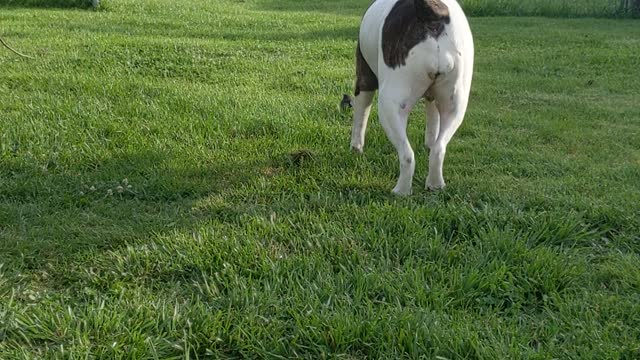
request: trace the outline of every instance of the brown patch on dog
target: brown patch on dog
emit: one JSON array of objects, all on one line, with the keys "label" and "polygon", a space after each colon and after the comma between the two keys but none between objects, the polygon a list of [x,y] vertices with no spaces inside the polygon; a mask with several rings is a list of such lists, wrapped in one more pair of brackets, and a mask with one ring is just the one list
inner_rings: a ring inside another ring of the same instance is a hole
[{"label": "brown patch on dog", "polygon": [[429,35],[437,39],[442,33],[446,24],[450,22],[448,7],[439,0],[400,0],[394,6],[385,20],[382,32],[382,45],[383,57],[386,64],[392,68],[404,65],[411,49],[419,43],[424,41]]},{"label": "brown patch on dog", "polygon": [[422,21],[429,22],[441,20],[449,17],[449,10],[447,6],[439,0],[414,0],[415,2],[416,14]]},{"label": "brown patch on dog", "polygon": [[360,91],[375,91],[378,87],[378,80],[376,76],[370,67],[367,63],[362,54],[359,42],[358,43],[356,53],[356,79],[354,95],[357,96],[359,95]]}]

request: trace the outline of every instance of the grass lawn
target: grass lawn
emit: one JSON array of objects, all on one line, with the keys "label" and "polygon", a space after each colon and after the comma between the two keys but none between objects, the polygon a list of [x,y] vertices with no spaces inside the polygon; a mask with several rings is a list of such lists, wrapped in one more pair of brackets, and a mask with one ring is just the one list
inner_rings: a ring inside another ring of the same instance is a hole
[{"label": "grass lawn", "polygon": [[373,114],[363,157],[349,152],[351,114],[337,109],[343,93],[352,92],[354,51],[360,17],[370,0],[345,1],[197,0],[107,0],[98,12],[72,7],[41,8],[36,1],[0,6],[0,36],[17,49],[38,59],[22,59],[0,48],[0,359],[83,358],[421,358],[640,359],[640,22],[631,20],[520,18],[471,18],[476,44],[476,70],[467,119],[450,144],[445,162],[446,191],[431,193],[424,190],[427,155],[423,147],[424,106],[413,110],[409,133],[418,160],[413,196],[400,199],[389,194],[398,174],[396,154]]}]

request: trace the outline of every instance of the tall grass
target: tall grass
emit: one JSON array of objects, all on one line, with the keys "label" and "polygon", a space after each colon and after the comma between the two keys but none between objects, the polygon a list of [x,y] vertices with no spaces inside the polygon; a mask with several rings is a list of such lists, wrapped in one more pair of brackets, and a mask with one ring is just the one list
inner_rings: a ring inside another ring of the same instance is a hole
[{"label": "tall grass", "polygon": [[558,17],[630,17],[634,15],[629,9],[625,0],[460,0],[467,14],[471,16],[535,16]]}]

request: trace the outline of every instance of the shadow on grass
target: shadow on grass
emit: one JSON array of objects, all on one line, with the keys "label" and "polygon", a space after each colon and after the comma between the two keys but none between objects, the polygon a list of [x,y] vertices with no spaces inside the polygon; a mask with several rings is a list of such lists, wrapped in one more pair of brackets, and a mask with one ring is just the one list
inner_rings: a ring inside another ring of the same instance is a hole
[{"label": "shadow on grass", "polygon": [[257,2],[257,8],[262,10],[273,11],[308,12],[317,12],[342,15],[345,16],[362,16],[373,0],[353,0],[349,1],[337,0],[327,0],[319,2],[312,0],[265,0]]},{"label": "shadow on grass", "polygon": [[0,160],[0,167],[6,170],[1,178],[0,199],[0,254],[13,265],[28,269],[38,268],[49,262],[58,262],[79,253],[93,249],[111,249],[122,245],[131,240],[147,237],[151,234],[197,227],[200,222],[208,219],[210,214],[192,210],[201,199],[218,194],[230,194],[239,188],[256,180],[260,174],[261,163],[239,162],[221,164],[183,164],[169,156],[150,152],[144,153],[126,154],[112,159],[100,160],[58,170],[54,168],[44,171],[37,165],[13,165]]},{"label": "shadow on grass", "polygon": [[[493,1],[489,0],[481,1],[459,1],[468,17],[476,17],[515,16],[527,17],[536,16],[558,18],[581,18],[585,17],[608,18],[640,18],[640,8],[617,0],[587,1],[583,3],[572,1],[548,1],[544,0],[532,1]],[[328,0],[320,2],[308,0],[264,0],[258,2],[257,7],[262,10],[275,11],[306,12],[317,12],[353,16],[362,16],[373,0],[354,0],[350,1]]]},{"label": "shadow on grass", "polygon": [[63,23],[52,25],[64,31],[84,31],[113,36],[121,35],[126,37],[139,36],[147,38],[152,37],[160,40],[169,38],[180,39],[200,39],[209,41],[220,39],[231,41],[289,41],[294,40],[301,41],[338,40],[356,40],[358,32],[358,23],[351,26],[329,26],[321,30],[314,31],[294,32],[277,29],[257,32],[252,29],[220,31],[214,31],[206,26],[196,29],[190,29],[188,23],[179,24],[168,22],[164,22],[147,26],[141,26],[140,21],[135,22],[122,20],[119,24],[110,24],[106,26],[102,24],[90,24],[76,25],[69,23]]},{"label": "shadow on grass", "polygon": [[0,4],[0,8],[56,8],[60,9],[77,8],[85,9],[91,7],[91,0],[5,0]]},{"label": "shadow on grass", "polygon": [[[227,160],[223,163],[210,160],[206,163],[196,161],[188,162],[176,154],[148,151],[122,154],[109,159],[86,159],[71,166],[22,162],[14,163],[6,157],[0,157],[0,246],[0,257],[8,269],[29,270],[41,270],[52,264],[74,262],[97,251],[112,251],[132,243],[152,241],[154,237],[195,231],[205,224],[236,227],[253,217],[268,217],[271,212],[292,213],[314,209],[314,202],[309,200],[307,192],[295,188],[316,175],[314,171],[330,162],[339,168],[350,167],[347,157],[303,151],[277,154],[267,159]],[[346,201],[361,205],[391,199],[387,188],[376,185],[356,185],[338,186],[338,192],[346,196]],[[322,188],[335,189],[336,183],[321,184]],[[327,196],[332,197],[337,193],[330,191]],[[287,178],[285,185],[279,177]]]}]

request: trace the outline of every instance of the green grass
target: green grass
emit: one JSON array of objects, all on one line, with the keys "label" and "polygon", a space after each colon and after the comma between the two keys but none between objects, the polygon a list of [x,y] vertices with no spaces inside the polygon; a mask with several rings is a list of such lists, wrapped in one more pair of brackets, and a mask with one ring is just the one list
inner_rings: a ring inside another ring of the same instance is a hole
[{"label": "green grass", "polygon": [[[92,5],[91,0],[2,0],[1,5],[8,8],[22,7],[31,8],[88,8]],[[105,0],[108,2],[111,0]]]},{"label": "green grass", "polygon": [[631,10],[622,6],[622,0],[459,0],[464,6],[467,13],[474,16],[536,16],[559,17],[621,17],[638,16],[638,14],[632,14]]},{"label": "green grass", "polygon": [[349,152],[350,114],[337,110],[342,94],[351,92],[356,28],[368,0],[278,2],[266,0],[216,1],[125,0],[106,2],[103,11],[10,6],[2,8],[2,36],[13,46],[37,60],[21,59],[3,49],[0,56],[0,359],[81,358],[431,358],[632,359],[640,357],[640,82],[640,26],[632,20],[513,18],[472,18],[477,62],[470,108],[465,122],[450,145],[445,164],[446,191],[435,193],[423,191],[427,155],[422,146],[424,119],[422,105],[413,112],[409,132],[418,160],[414,196],[399,199],[389,194],[397,175],[397,158],[373,114],[364,157]]},{"label": "green grass", "polygon": [[[639,13],[635,13],[627,6],[623,6],[623,1],[636,1],[634,0],[458,0],[463,6],[468,16],[538,16],[568,18],[583,17],[611,18],[632,17],[640,17]],[[302,11],[317,10],[339,14],[344,14],[345,10],[349,11],[355,7],[362,12],[363,3],[365,8],[370,2],[360,0],[352,1],[325,0],[316,2],[295,0],[261,0],[260,3],[274,9]],[[32,1],[45,1],[43,0],[28,0]]]}]

